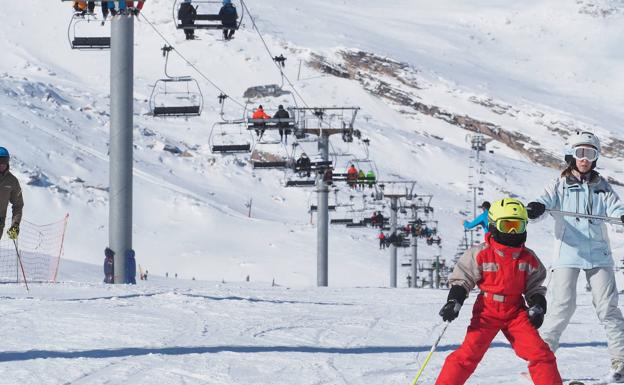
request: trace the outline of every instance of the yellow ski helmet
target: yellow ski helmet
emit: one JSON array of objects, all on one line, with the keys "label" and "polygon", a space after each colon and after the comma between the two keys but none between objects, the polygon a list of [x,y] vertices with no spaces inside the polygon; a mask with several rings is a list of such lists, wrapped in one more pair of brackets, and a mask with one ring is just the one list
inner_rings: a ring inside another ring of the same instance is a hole
[{"label": "yellow ski helmet", "polygon": [[503,233],[524,233],[526,230],[526,226],[528,219],[527,211],[523,203],[517,199],[513,198],[504,198],[493,203],[490,208],[488,214],[488,222],[496,227],[497,230]]}]

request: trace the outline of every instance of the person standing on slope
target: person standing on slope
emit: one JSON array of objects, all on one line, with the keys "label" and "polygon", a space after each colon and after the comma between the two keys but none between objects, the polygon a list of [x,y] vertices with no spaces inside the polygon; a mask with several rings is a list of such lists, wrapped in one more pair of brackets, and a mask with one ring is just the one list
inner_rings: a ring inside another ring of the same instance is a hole
[{"label": "person standing on slope", "polygon": [[440,314],[444,321],[454,321],[469,292],[477,285],[481,291],[474,305],[472,319],[463,343],[458,349],[447,357],[435,385],[463,385],[474,371],[498,332],[502,331],[511,344],[517,355],[527,361],[530,375],[535,385],[562,385],[554,354],[536,331],[541,325],[547,308],[545,296],[546,289],[543,285],[547,271],[533,251],[525,247],[527,216],[526,207],[518,199],[506,198],[493,203],[489,211],[489,230],[484,243],[469,249],[460,257],[449,279],[451,287],[446,304],[442,307]]},{"label": "person standing on slope", "polygon": [[[558,215],[554,214],[556,246],[552,266],[552,294],[551,311],[548,316],[541,334],[553,351],[557,350],[561,335],[569,323],[576,307],[576,287],[580,270],[584,270],[587,281],[591,290],[593,302],[598,318],[605,327],[611,363],[610,382],[624,383],[624,319],[618,305],[618,295],[613,268],[614,264],[610,248],[605,222],[599,220]],[[565,158],[567,166],[559,178],[545,188],[545,192],[535,201],[528,204],[530,220],[541,216],[547,210],[558,210],[599,216],[618,217],[624,222],[624,205],[611,186],[595,169],[601,150],[600,140],[591,132],[577,132],[571,139]]]},{"label": "person standing on slope", "polygon": [[6,148],[0,146],[0,239],[5,226],[8,204],[11,203],[12,207],[12,213],[11,224],[7,232],[9,239],[16,240],[19,234],[19,228],[22,216],[22,212],[24,204],[22,192],[19,182],[15,176],[9,170],[10,154]]},{"label": "person standing on slope", "polygon": [[488,211],[491,205],[489,201],[484,201],[480,207],[483,211],[482,213],[471,221],[464,220],[463,225],[465,230],[471,230],[477,226],[481,225],[485,232],[487,233],[489,224],[488,221]]}]

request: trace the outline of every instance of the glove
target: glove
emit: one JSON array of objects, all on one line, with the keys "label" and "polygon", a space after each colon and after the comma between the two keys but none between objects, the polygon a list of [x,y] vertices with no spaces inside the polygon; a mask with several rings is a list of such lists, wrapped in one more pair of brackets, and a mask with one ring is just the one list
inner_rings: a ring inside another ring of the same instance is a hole
[{"label": "glove", "polygon": [[546,300],[544,296],[540,294],[535,294],[527,301],[529,308],[527,311],[530,323],[537,329],[543,324],[545,314],[547,309],[547,305]]},{"label": "glove", "polygon": [[453,285],[450,290],[448,295],[447,302],[440,310],[439,314],[446,323],[446,321],[450,322],[457,318],[460,310],[467,295],[467,291],[461,286],[457,285]]},{"label": "glove", "polygon": [[544,204],[539,202],[531,202],[527,204],[527,210],[528,218],[531,219],[535,219],[539,217],[544,214],[546,208]]},{"label": "glove", "polygon": [[8,229],[7,233],[8,237],[12,240],[16,240],[18,238],[19,232],[19,228],[17,225],[13,225]]}]

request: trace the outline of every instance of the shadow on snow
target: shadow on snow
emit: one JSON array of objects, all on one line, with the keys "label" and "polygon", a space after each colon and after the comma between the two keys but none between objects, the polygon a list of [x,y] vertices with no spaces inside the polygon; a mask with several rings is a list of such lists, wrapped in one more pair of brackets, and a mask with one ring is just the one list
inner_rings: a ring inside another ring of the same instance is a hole
[{"label": "shadow on snow", "polygon": [[[215,346],[195,347],[136,348],[101,349],[70,351],[35,350],[20,352],[0,352],[0,362],[22,361],[38,359],[51,359],[58,358],[65,359],[88,358],[111,358],[153,355],[178,356],[194,354],[212,354],[226,352],[246,354],[267,353],[337,354],[346,355],[414,353],[428,352],[431,346],[367,346],[346,348],[334,347],[294,346]],[[562,343],[559,348],[600,347],[607,347],[606,342],[582,342],[578,343]],[[437,348],[439,352],[456,350],[460,345],[444,345]],[[510,344],[499,342],[493,342],[491,348],[511,348]]]}]

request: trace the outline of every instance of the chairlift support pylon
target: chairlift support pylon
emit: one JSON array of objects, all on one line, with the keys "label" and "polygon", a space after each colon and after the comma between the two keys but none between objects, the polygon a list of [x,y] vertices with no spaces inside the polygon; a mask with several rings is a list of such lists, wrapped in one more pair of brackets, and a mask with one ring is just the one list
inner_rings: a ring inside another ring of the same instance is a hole
[{"label": "chairlift support pylon", "polygon": [[[149,103],[151,114],[156,117],[179,117],[200,116],[203,108],[203,96],[198,82],[190,76],[170,76],[167,70],[169,61],[169,54],[173,47],[166,45],[162,49],[165,60],[165,77],[156,81],[149,99]],[[186,86],[181,89],[176,85],[181,85]],[[178,102],[180,100],[184,101],[184,103]]]}]

